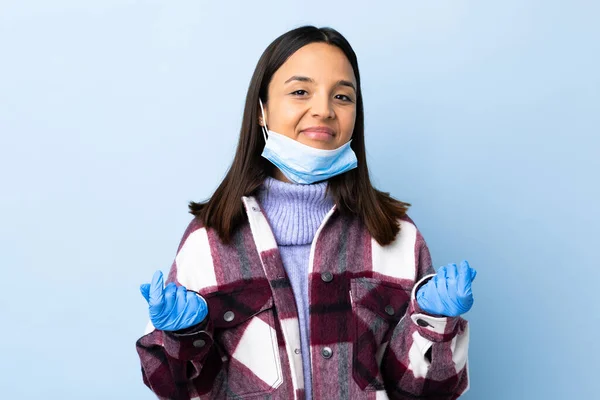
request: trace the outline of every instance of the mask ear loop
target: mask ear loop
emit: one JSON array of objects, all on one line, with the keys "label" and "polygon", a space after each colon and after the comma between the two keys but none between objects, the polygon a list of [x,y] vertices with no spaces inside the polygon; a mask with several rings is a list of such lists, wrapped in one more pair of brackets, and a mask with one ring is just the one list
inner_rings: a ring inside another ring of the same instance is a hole
[{"label": "mask ear loop", "polygon": [[261,125],[261,128],[265,142],[266,144],[267,140],[267,136],[266,132],[267,132],[266,126],[267,124],[266,117],[264,113],[263,105],[261,100],[259,97],[259,103],[263,120],[263,125]]}]

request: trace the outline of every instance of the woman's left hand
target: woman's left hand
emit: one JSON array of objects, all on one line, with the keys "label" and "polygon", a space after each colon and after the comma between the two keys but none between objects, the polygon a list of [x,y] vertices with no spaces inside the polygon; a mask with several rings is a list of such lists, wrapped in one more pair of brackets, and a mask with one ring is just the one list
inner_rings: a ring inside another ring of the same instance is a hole
[{"label": "woman's left hand", "polygon": [[460,263],[460,267],[453,263],[443,266],[438,270],[436,275],[426,283],[418,290],[416,295],[417,301],[422,310],[431,314],[451,317],[455,317],[465,313],[470,310],[474,302],[471,285],[476,276],[477,272],[469,266],[468,262],[465,260]]}]

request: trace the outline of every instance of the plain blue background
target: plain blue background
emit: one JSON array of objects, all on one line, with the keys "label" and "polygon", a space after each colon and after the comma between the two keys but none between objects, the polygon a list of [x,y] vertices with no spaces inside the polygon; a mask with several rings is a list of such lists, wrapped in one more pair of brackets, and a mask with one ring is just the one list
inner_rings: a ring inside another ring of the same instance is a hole
[{"label": "plain blue background", "polygon": [[349,39],[358,56],[363,80],[369,165],[376,186],[413,205],[410,213],[428,241],[436,267],[466,258],[477,271],[474,308],[465,316],[471,323],[470,368],[472,383],[466,399],[572,399],[597,397],[600,317],[598,295],[600,131],[600,4],[595,1],[400,1],[357,3],[346,1],[263,2],[68,0],[44,1],[4,0],[0,1],[0,238],[2,289],[0,293],[0,397],[13,399],[153,399],[153,395],[142,383],[135,343],[145,327],[148,311],[138,288],[157,268],[167,272],[188,221],[187,201],[207,198],[225,174],[234,153],[248,83],[262,50],[280,34],[303,24],[335,27]]}]

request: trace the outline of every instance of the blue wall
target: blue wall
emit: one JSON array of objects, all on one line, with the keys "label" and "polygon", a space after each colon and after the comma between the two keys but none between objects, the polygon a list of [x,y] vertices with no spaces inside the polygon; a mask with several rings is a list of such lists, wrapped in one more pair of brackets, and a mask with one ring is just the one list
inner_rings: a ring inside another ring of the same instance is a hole
[{"label": "blue wall", "polygon": [[226,5],[207,1],[57,0],[52,2],[4,0],[0,3],[0,246],[3,283],[0,293],[0,384],[3,398],[100,399],[154,399],[142,382],[134,342],[142,333],[147,319],[146,305],[137,287],[159,268],[167,272],[188,220],[187,202],[209,196],[226,172],[235,148],[248,81],[261,52],[278,35],[301,24],[329,25],[343,32],[356,49],[363,79],[369,161],[375,185],[414,205],[410,213],[428,241],[436,267],[466,258],[479,272],[474,285],[475,305],[465,317],[471,322],[470,372],[472,389],[462,398],[492,400],[593,398],[596,394],[599,319],[597,294],[598,290],[600,131],[600,3],[593,1],[402,1],[351,3],[347,1],[247,2]]}]

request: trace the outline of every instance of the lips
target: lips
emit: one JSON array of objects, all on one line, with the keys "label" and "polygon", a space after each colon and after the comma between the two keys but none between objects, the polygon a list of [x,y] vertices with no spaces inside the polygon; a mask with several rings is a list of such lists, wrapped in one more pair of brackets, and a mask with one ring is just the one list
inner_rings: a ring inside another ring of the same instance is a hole
[{"label": "lips", "polygon": [[314,140],[318,140],[327,141],[331,140],[335,136],[335,132],[331,128],[325,127],[311,127],[301,131],[301,133],[310,138]]},{"label": "lips", "polygon": [[334,133],[333,129],[326,127],[318,126],[314,126],[316,127],[310,127],[303,130],[301,131],[304,132],[312,132],[325,133],[331,136],[334,136],[335,133]]}]

